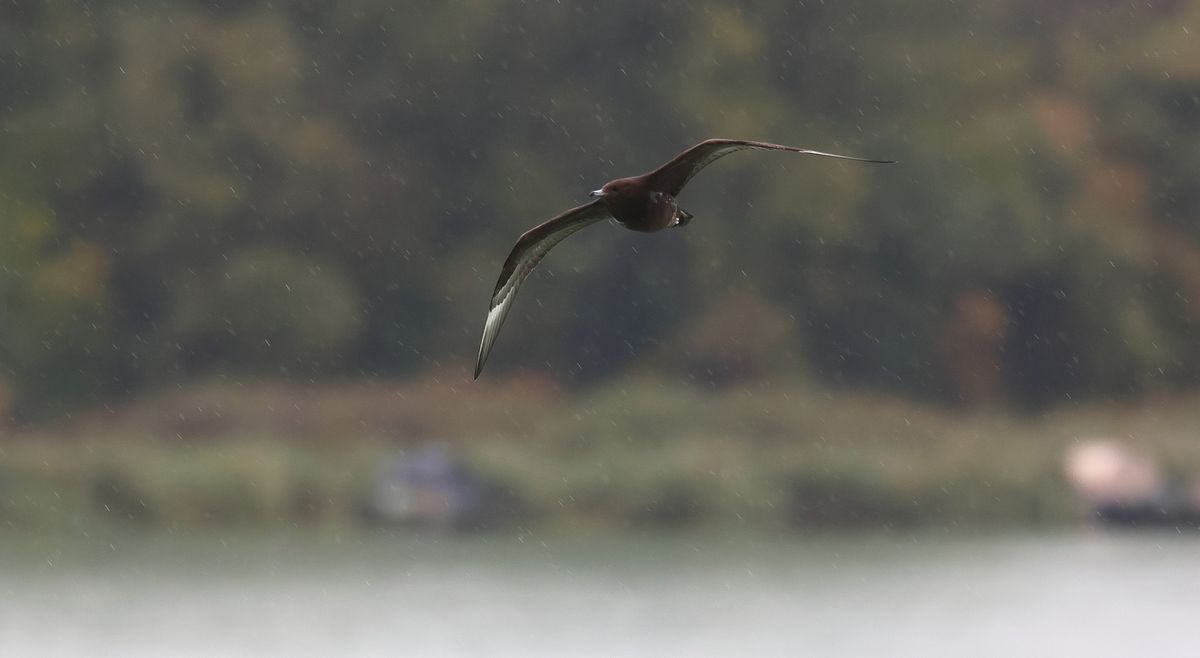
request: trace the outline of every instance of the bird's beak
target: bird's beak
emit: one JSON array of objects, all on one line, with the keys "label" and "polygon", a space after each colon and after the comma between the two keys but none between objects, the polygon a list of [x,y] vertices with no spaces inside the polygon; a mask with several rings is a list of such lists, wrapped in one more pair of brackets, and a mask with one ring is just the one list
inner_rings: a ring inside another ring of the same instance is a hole
[{"label": "bird's beak", "polygon": [[591,197],[603,197],[604,193],[603,189],[599,189],[589,193],[590,198]]}]

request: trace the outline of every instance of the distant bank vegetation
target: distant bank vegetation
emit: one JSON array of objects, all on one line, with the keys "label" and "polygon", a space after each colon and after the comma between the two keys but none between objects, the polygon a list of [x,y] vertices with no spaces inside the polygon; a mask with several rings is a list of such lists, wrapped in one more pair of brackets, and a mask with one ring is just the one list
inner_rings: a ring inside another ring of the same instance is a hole
[{"label": "distant bank vegetation", "polygon": [[85,415],[57,428],[17,431],[0,442],[0,525],[14,529],[101,521],[156,527],[202,527],[295,525],[339,528],[364,522],[362,510],[384,462],[438,440],[486,485],[493,504],[478,526],[503,531],[535,527],[569,531],[664,527],[682,529],[732,524],[760,530],[840,528],[980,527],[1080,523],[1086,511],[1064,483],[1061,462],[1064,451],[1081,437],[1118,436],[1172,465],[1173,472],[1193,480],[1200,469],[1193,433],[1200,420],[1196,398],[1163,399],[1141,406],[1087,405],[1034,418],[995,413],[950,412],[886,397],[822,391],[807,386],[741,387],[718,392],[645,381],[597,389],[581,397],[562,393],[538,379],[521,379],[462,393],[433,382],[354,384],[324,387],[211,385],[151,396],[132,406]]}]

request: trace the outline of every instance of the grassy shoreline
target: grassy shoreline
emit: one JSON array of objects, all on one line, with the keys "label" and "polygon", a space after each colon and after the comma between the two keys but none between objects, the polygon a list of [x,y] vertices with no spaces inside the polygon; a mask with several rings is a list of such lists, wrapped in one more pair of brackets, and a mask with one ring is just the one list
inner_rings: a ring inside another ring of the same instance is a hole
[{"label": "grassy shoreline", "polygon": [[108,520],[164,527],[255,525],[344,527],[358,523],[356,513],[381,462],[437,439],[510,502],[498,526],[555,528],[567,531],[734,525],[763,529],[853,527],[1059,525],[1079,522],[1081,510],[1060,476],[1060,454],[1073,440],[1103,436],[1127,440],[1183,473],[1200,473],[1200,449],[1193,434],[1200,425],[1200,406],[1195,398],[1173,398],[1118,405],[1082,405],[1028,417],[1000,411],[966,413],[884,396],[823,390],[800,385],[706,391],[649,381],[567,395],[536,379],[473,387],[430,381],[358,383],[312,388],[286,384],[202,385],[140,400],[116,410],[97,410],[54,428],[30,428],[0,437],[0,524],[16,528]]}]

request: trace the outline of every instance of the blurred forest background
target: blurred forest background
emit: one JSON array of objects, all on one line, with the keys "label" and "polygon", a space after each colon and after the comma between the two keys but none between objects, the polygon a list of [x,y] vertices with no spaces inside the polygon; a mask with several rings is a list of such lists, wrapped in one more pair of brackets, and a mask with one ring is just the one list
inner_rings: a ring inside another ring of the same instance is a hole
[{"label": "blurred forest background", "polygon": [[[746,435],[796,435],[795,425],[878,410],[880,434],[910,422],[910,407],[931,418],[918,435],[982,441],[979,422],[958,415],[964,408],[1006,424],[1082,402],[1098,412],[1161,395],[1187,395],[1200,378],[1200,1],[1000,0],[986,3],[850,1],[540,3],[500,1],[153,2],[10,1],[0,4],[0,400],[5,418],[22,436],[102,409],[152,408],[183,419],[188,408],[211,416],[229,411],[231,399],[251,418],[275,398],[250,386],[339,386],[336,407],[348,427],[327,432],[395,436],[474,433],[512,438],[584,432],[568,418],[630,436],[661,436],[698,409],[743,404],[727,443]],[[609,178],[644,172],[704,137],[752,138],[901,162],[882,167],[799,157],[737,154],[706,170],[681,197],[697,218],[686,230],[645,236],[601,226],[561,245],[527,284],[479,385],[468,381],[494,277],[518,234],[582,199]],[[772,415],[744,401],[763,391],[773,410],[796,404],[786,391],[839,406],[840,390],[869,400],[831,413],[811,410],[766,431],[755,423]],[[836,431],[813,429],[797,463],[828,472]],[[662,424],[612,429],[639,412],[621,401],[628,381],[647,383],[635,402]],[[690,481],[659,463],[667,491],[648,496],[691,504]],[[9,471],[46,461],[34,439],[8,449]],[[926,490],[968,480],[957,461],[925,480]],[[724,464],[746,451],[770,462],[772,447],[722,445]],[[1053,456],[1030,467],[1028,479],[1054,480]],[[915,478],[873,474],[864,487],[896,487]],[[224,412],[196,401],[233,389]],[[911,445],[887,443],[894,458],[918,461]],[[1054,427],[1112,427],[1107,421],[1065,420]],[[488,441],[492,464],[516,460]],[[164,403],[164,392],[185,391],[185,402]]]}]

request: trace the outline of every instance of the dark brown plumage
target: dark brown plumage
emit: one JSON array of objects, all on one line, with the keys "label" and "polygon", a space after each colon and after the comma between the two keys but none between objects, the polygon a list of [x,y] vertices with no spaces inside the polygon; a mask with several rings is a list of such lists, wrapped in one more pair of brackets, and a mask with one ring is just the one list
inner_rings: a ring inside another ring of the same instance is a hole
[{"label": "dark brown plumage", "polygon": [[569,210],[530,230],[521,236],[506,260],[493,293],[477,360],[474,378],[478,377],[519,288],[529,274],[551,248],[570,235],[592,224],[611,217],[627,229],[644,232],[655,232],[669,227],[685,225],[693,216],[677,206],[676,198],[686,184],[703,168],[717,159],[739,150],[778,150],[870,163],[890,163],[894,161],[864,159],[763,142],[721,139],[710,139],[691,147],[656,169],[643,175],[613,180],[591,194],[596,200]]}]

